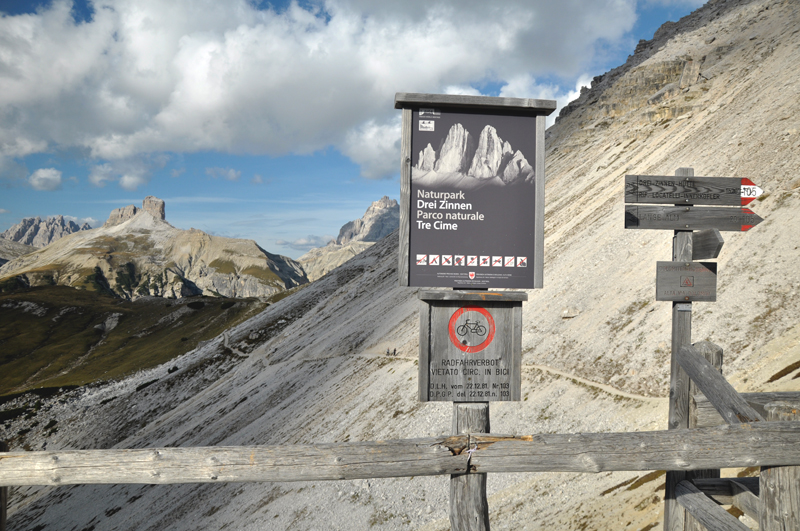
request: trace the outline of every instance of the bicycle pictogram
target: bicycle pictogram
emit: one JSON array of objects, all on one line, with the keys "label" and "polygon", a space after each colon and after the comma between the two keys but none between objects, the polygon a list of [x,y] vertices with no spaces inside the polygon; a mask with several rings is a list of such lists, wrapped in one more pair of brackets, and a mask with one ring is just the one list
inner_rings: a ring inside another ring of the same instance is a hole
[{"label": "bicycle pictogram", "polygon": [[480,336],[484,336],[488,330],[477,321],[470,322],[468,318],[465,323],[457,327],[456,332],[459,336],[464,336],[469,332],[474,333]]}]

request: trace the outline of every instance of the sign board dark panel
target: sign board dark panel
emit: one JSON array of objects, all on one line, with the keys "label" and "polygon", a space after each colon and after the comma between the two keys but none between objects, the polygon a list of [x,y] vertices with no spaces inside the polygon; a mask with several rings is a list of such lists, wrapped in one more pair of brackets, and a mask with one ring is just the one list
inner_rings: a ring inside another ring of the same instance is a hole
[{"label": "sign board dark panel", "polygon": [[648,206],[626,205],[625,210],[625,229],[686,230],[693,230],[716,229],[722,231],[746,231],[764,220],[747,208],[726,208],[678,206]]},{"label": "sign board dark panel", "polygon": [[665,262],[659,261],[657,264],[656,301],[679,301],[686,302],[707,301],[711,302],[716,301],[717,264],[712,262]]},{"label": "sign board dark panel", "polygon": [[[422,287],[488,288],[534,288],[542,285],[544,185],[544,116],[552,110],[502,105],[509,102],[502,98],[481,98],[455,99],[451,102],[445,97],[431,98],[431,107],[426,106],[415,99],[413,108],[404,108],[403,143],[405,162],[401,203],[401,284]],[[398,106],[406,103],[398,95]],[[471,105],[459,105],[467,100]]]},{"label": "sign board dark panel", "polygon": [[625,203],[679,204],[696,205],[731,206],[745,206],[763,193],[761,189],[747,178],[676,176],[625,175]]},{"label": "sign board dark panel", "polygon": [[520,400],[521,388],[521,365],[522,299],[513,296],[503,297],[508,292],[493,294],[483,301],[480,293],[470,300],[469,294],[456,294],[457,300],[440,300],[435,292],[423,292],[419,295],[422,300],[420,313],[421,325],[419,372],[419,395],[421,401],[475,402]]}]

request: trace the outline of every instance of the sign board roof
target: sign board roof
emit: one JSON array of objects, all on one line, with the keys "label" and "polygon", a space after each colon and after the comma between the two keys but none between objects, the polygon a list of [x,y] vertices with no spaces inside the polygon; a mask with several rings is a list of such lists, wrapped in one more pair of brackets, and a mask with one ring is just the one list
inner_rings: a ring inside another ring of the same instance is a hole
[{"label": "sign board roof", "polygon": [[717,264],[713,262],[665,262],[659,261],[657,264],[656,301],[681,301],[685,302],[702,301],[716,301],[717,270]]},{"label": "sign board roof", "polygon": [[725,208],[682,206],[648,206],[626,205],[625,210],[625,229],[683,230],[687,231],[692,230],[715,229],[722,231],[730,231],[743,232],[760,223],[763,219],[747,208]]},{"label": "sign board roof", "polygon": [[677,204],[725,206],[745,206],[762,194],[763,190],[747,178],[708,177],[658,176],[640,175],[625,175],[625,203]]}]

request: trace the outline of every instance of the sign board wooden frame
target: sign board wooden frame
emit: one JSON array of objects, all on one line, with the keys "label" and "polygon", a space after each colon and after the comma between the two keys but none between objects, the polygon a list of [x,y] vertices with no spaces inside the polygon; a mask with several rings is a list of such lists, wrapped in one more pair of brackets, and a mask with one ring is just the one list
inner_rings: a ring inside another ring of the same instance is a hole
[{"label": "sign board wooden frame", "polygon": [[521,399],[522,302],[527,300],[526,292],[477,292],[426,290],[419,293],[420,301],[419,399],[423,402],[434,401],[469,402],[516,401]]},{"label": "sign board wooden frame", "polygon": [[397,93],[394,107],[402,110],[401,177],[399,278],[400,286],[471,288],[507,288],[522,289],[541,288],[543,284],[544,214],[544,143],[545,117],[556,109],[556,101],[546,100],[447,95]]}]

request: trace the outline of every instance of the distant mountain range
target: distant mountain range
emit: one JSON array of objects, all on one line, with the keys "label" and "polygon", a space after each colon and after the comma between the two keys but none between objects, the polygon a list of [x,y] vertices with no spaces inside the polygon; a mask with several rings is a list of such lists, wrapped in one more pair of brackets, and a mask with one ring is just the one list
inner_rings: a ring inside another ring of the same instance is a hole
[{"label": "distant mountain range", "polygon": [[16,242],[38,248],[42,248],[67,235],[80,231],[90,230],[92,228],[87,222],[80,226],[73,221],[65,219],[63,215],[59,215],[43,219],[39,217],[24,218],[20,222],[0,234],[0,239]]},{"label": "distant mountain range", "polygon": [[362,252],[375,243],[398,229],[399,225],[399,206],[397,201],[385,196],[379,200],[372,203],[362,218],[349,222],[342,226],[336,240],[331,240],[327,246],[313,249],[298,259],[305,271],[310,281],[314,281],[340,266],[354,256]]},{"label": "distant mountain range", "polygon": [[195,229],[183,230],[175,228],[165,220],[165,206],[163,201],[152,196],[145,199],[141,209],[131,205],[113,211],[102,228],[73,232],[36,251],[14,259],[0,267],[0,291],[9,291],[21,286],[60,285],[108,292],[130,300],[145,296],[174,298],[197,295],[233,297],[269,297],[279,292],[309,282],[301,266],[290,258],[269,253],[250,240],[216,237]]}]

